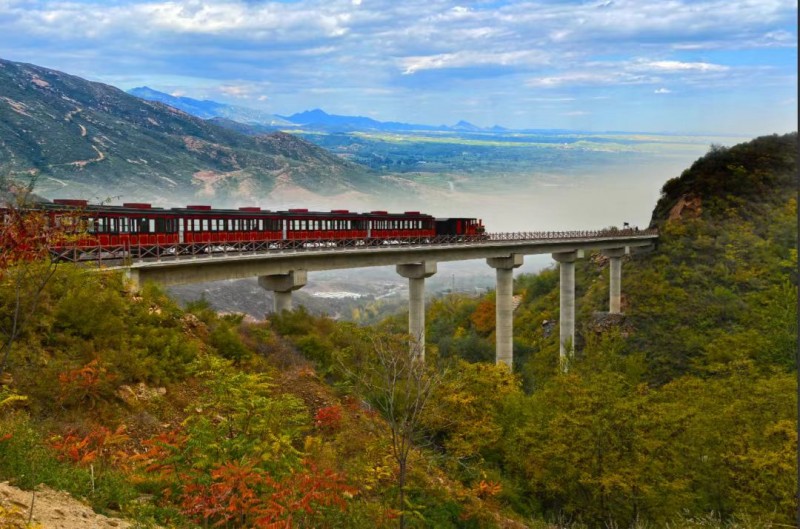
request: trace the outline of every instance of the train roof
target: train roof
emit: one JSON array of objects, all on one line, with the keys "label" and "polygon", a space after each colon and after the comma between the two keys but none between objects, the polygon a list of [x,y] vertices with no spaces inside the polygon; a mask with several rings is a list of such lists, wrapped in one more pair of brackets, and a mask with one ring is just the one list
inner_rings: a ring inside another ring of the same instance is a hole
[{"label": "train roof", "polygon": [[290,217],[294,216],[302,218],[313,217],[348,216],[352,218],[406,218],[411,217],[432,219],[434,216],[416,211],[408,211],[400,213],[392,213],[382,210],[377,210],[369,212],[356,212],[345,209],[333,209],[329,211],[310,211],[306,209],[294,208],[286,210],[275,210],[265,209],[255,206],[247,206],[236,208],[213,208],[209,205],[189,205],[181,207],[164,208],[141,202],[126,202],[121,205],[95,204],[89,204],[87,200],[73,199],[56,199],[51,202],[39,204],[46,210],[80,210],[96,213],[121,213],[142,214],[146,213],[163,214],[188,214],[200,216],[224,214],[230,216],[234,215],[249,216],[269,214]]}]

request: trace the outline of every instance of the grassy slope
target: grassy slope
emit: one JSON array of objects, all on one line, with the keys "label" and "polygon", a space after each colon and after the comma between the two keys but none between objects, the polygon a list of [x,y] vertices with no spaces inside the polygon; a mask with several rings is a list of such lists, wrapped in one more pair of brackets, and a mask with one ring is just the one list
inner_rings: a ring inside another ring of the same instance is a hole
[{"label": "grassy slope", "polygon": [[141,100],[113,87],[32,65],[0,60],[0,166],[0,170],[24,176],[33,171],[54,179],[40,178],[41,185],[54,190],[60,181],[82,185],[85,192],[110,192],[131,196],[151,195],[163,197],[165,191],[174,196],[192,195],[196,190],[192,178],[197,171],[211,171],[228,175],[227,181],[219,190],[222,195],[250,185],[253,196],[270,191],[277,176],[284,173],[300,186],[325,194],[340,192],[359,187],[369,191],[378,185],[374,175],[363,167],[346,162],[302,140],[283,134],[253,137],[217,126],[161,104]]}]

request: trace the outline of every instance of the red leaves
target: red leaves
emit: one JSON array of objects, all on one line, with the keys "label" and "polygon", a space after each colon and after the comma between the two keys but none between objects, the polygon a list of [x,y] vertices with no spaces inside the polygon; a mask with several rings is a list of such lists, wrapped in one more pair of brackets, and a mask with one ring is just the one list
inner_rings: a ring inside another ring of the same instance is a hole
[{"label": "red leaves", "polygon": [[98,360],[96,359],[82,367],[59,374],[60,393],[59,398],[59,402],[66,403],[71,401],[76,402],[89,401],[92,406],[96,403],[100,396],[105,385],[114,379],[115,375],[108,373],[106,368],[100,366]]},{"label": "red leaves", "polygon": [[50,248],[81,236],[85,229],[77,211],[60,213],[58,220],[49,216],[45,212],[27,209],[23,206],[13,206],[6,209],[0,208],[0,278],[4,270],[17,263],[42,259],[48,256]]},{"label": "red leaves", "polygon": [[480,498],[484,499],[498,495],[502,490],[502,485],[497,482],[481,480],[474,488],[476,495]]},{"label": "red leaves", "polygon": [[101,426],[96,428],[83,437],[75,432],[71,432],[65,436],[56,438],[50,443],[58,453],[61,460],[68,460],[80,465],[88,465],[99,459],[107,463],[118,465],[125,462],[128,457],[126,453],[113,448],[128,440],[124,426],[120,426],[113,432],[109,429]]},{"label": "red leaves", "polygon": [[331,433],[339,429],[342,421],[342,408],[338,405],[324,407],[319,409],[315,415],[315,426],[324,432]]},{"label": "red leaves", "polygon": [[343,511],[346,507],[345,496],[355,494],[355,489],[345,484],[343,476],[329,470],[319,471],[313,464],[306,462],[303,469],[280,479],[276,479],[251,463],[226,462],[219,464],[211,471],[211,484],[201,484],[199,478],[185,485],[181,495],[181,508],[185,514],[199,522],[206,521],[216,527],[232,524],[263,529],[287,529],[292,527],[295,516],[314,515],[322,507],[336,507]]}]

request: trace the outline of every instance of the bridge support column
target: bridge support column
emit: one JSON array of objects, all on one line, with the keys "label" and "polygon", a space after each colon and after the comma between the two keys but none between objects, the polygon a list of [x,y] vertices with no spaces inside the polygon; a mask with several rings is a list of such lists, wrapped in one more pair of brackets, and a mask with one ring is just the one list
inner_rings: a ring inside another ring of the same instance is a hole
[{"label": "bridge support column", "polygon": [[128,284],[132,292],[139,292],[141,288],[141,282],[140,277],[139,270],[131,268],[126,268],[124,274],[126,278]]},{"label": "bridge support column", "polygon": [[621,274],[622,258],[626,252],[626,248],[619,248],[603,250],[602,254],[609,258],[609,313],[617,314],[621,313]]},{"label": "bridge support column", "polygon": [[496,270],[496,364],[504,363],[513,371],[513,269],[523,265],[523,254],[513,254],[509,257],[497,258],[487,258],[487,264]]},{"label": "bridge support column", "polygon": [[560,300],[559,317],[560,339],[560,362],[562,370],[566,371],[568,364],[568,359],[574,351],[575,331],[575,261],[579,256],[577,251],[552,254],[553,259],[559,262],[560,274]]},{"label": "bridge support column", "polygon": [[292,291],[297,290],[306,285],[307,281],[307,270],[295,270],[285,274],[281,274],[258,277],[258,284],[263,288],[273,292],[274,300],[273,308],[274,312],[279,313],[285,310],[292,311]]},{"label": "bridge support column", "polygon": [[437,264],[433,262],[423,262],[415,264],[401,264],[396,266],[397,273],[409,280],[409,319],[410,351],[420,359],[424,360],[425,352],[425,314],[424,285],[425,279],[437,273]]}]

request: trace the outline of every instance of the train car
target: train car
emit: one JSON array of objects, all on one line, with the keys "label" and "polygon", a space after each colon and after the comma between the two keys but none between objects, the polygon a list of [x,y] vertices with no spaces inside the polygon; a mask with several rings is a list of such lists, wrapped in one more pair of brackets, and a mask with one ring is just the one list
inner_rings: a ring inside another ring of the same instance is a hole
[{"label": "train car", "polygon": [[177,242],[177,218],[171,211],[160,208],[154,208],[148,203],[124,203],[120,206],[89,205],[86,200],[64,199],[55,199],[52,203],[40,205],[54,224],[59,225],[67,223],[75,225],[68,228],[79,235],[79,239],[71,243],[77,246],[131,247],[164,245]]},{"label": "train car", "polygon": [[405,238],[432,238],[436,236],[434,217],[415,211],[407,211],[402,214],[391,214],[386,211],[377,210],[365,215],[368,223],[368,237],[377,240],[395,240]]},{"label": "train car", "polygon": [[436,224],[436,234],[444,236],[481,236],[485,233],[485,229],[480,219],[468,218],[437,218],[435,222]]},{"label": "train car", "polygon": [[178,243],[209,246],[235,242],[254,242],[283,240],[284,236],[280,213],[255,207],[242,207],[238,209],[213,209],[207,205],[189,205],[184,208],[173,208],[169,210],[174,214],[177,221],[176,231]]}]

